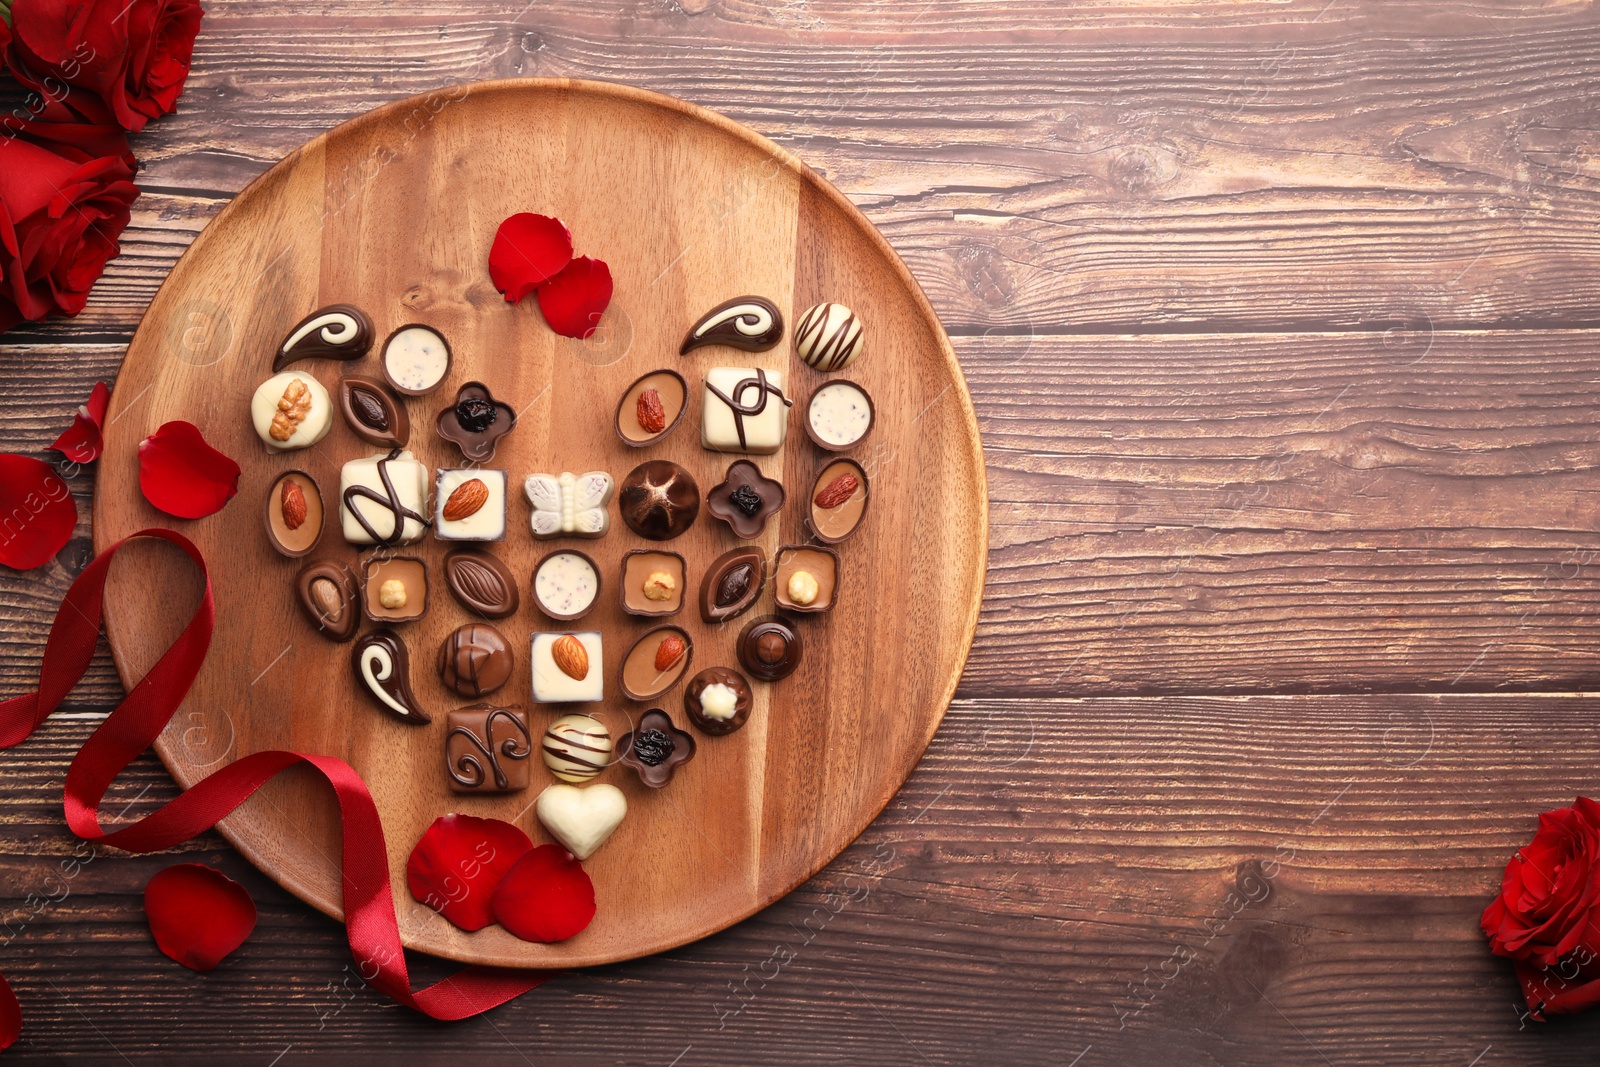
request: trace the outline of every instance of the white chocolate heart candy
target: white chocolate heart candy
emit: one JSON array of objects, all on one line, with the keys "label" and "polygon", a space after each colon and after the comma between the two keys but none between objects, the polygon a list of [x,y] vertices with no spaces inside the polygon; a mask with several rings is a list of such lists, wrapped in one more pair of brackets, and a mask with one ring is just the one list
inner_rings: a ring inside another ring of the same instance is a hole
[{"label": "white chocolate heart candy", "polygon": [[581,789],[571,785],[550,785],[542,792],[535,803],[536,815],[547,831],[580,860],[587,859],[607,840],[626,815],[627,803],[623,792],[610,784],[600,784]]}]

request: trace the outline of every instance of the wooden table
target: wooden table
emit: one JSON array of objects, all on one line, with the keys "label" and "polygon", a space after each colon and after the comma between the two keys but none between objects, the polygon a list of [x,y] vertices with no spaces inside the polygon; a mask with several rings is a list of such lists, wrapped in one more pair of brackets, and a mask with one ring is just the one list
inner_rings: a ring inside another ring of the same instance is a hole
[{"label": "wooden table", "polygon": [[[72,754],[121,693],[107,656],[36,738],[0,759],[5,970],[28,1012],[15,1062],[386,1063],[401,1055],[491,1063],[764,1064],[1577,1064],[1592,1062],[1600,1018],[1525,1024],[1509,966],[1489,955],[1476,918],[1539,812],[1597,788],[1600,655],[1590,639],[1600,596],[1600,346],[1599,21],[1589,3],[1402,5],[1363,0],[1081,6],[1034,0],[912,2],[479,0],[409,4],[213,1],[182,112],[136,139],[145,191],[118,259],[79,319],[16,330],[0,341],[0,449],[41,454],[96,379],[111,379],[143,307],[191,237],[251,178],[314,133],[383,102],[460,80],[535,75],[617,79],[688,98],[746,123],[806,158],[860,204],[905,257],[938,308],[962,358],[987,444],[993,527],[989,594],[962,690],[920,768],[883,816],[825,872],[778,905],[726,933],[661,957],[564,977],[487,1017],[444,1027],[395,1006],[356,979],[339,927],[273,886],[211,834],[181,851],[245,882],[262,908],[254,939],[213,975],[194,975],[156,953],[141,913],[145,880],[178,857],[97,853],[68,881],[59,872],[78,844],[61,822],[61,779]],[[56,603],[90,551],[87,522],[54,565],[0,579],[5,693],[29,688]],[[174,795],[160,764],[147,756],[115,788],[129,819]],[[85,516],[93,474],[73,482]]]}]

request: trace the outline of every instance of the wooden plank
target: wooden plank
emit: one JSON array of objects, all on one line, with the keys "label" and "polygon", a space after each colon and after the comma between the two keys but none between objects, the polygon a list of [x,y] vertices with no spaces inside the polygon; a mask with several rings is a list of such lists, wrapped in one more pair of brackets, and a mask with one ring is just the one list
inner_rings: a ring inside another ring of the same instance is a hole
[{"label": "wooden plank", "polygon": [[[1508,855],[1531,835],[1538,812],[1592,788],[1600,743],[1591,727],[1600,703],[1591,695],[958,700],[915,776],[883,817],[849,850],[801,891],[720,936],[660,957],[561,978],[485,1019],[446,1028],[431,1024],[351,983],[340,930],[285,895],[211,838],[176,856],[92,858],[66,885],[67,898],[48,905],[5,948],[7,975],[17,984],[30,1023],[17,1057],[22,1063],[58,1056],[163,1058],[167,1063],[243,1051],[267,1061],[292,1046],[292,1056],[361,1050],[357,1063],[400,1052],[429,1059],[470,1049],[488,1063],[1131,1063],[1154,1054],[1188,1063],[1466,1064],[1492,1046],[1486,1061],[1550,1064],[1588,1063],[1600,1018],[1520,1029],[1510,968],[1491,957],[1475,924]],[[187,973],[155,954],[138,900],[144,880],[176,859],[200,859],[225,868],[248,885],[263,908],[254,939],[210,977]],[[0,761],[0,774],[24,787],[0,795],[8,852],[0,888],[13,922],[28,893],[61,895],[56,874],[74,846],[52,794],[90,723],[56,724]],[[131,816],[173,793],[152,760],[142,760],[117,787]]]}]

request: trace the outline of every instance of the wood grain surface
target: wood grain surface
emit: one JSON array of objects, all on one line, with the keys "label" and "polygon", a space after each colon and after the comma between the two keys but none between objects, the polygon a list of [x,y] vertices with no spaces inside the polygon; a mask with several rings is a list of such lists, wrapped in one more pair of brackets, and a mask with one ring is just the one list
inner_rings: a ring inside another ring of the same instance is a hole
[{"label": "wood grain surface", "polygon": [[[235,959],[203,977],[157,955],[142,921],[142,885],[174,857],[74,857],[60,814],[60,781],[73,751],[121,692],[108,655],[33,741],[3,755],[5,969],[30,1015],[18,1062],[449,1062],[661,1065],[800,1063],[1095,1065],[1590,1064],[1600,1021],[1524,1022],[1511,972],[1484,947],[1476,916],[1539,812],[1596,789],[1594,435],[1600,205],[1600,27],[1591,4],[1324,0],[1066,5],[1035,0],[610,2],[493,0],[262,5],[222,0],[209,11],[184,109],[138,140],[146,185],[120,258],[79,319],[18,330],[0,340],[0,447],[40,454],[94,380],[114,378],[139,315],[197,230],[253,178],[308,138],[376,105],[464,80],[538,75],[613,79],[675,94],[753,126],[830,177],[879,225],[923,285],[955,342],[983,431],[991,495],[991,572],[977,639],[958,697],[908,785],[856,843],[797,892],[727,932],[660,956],[565,977],[484,1018],[449,1028],[426,1023],[358,985],[338,927],[266,880],[214,834],[180,851],[245,880],[263,908],[261,928]],[[0,580],[0,664],[10,693],[28,686],[55,603],[90,553],[88,520],[57,564]],[[129,819],[175,791],[153,755],[117,785]],[[87,516],[94,472],[70,478]]]}]

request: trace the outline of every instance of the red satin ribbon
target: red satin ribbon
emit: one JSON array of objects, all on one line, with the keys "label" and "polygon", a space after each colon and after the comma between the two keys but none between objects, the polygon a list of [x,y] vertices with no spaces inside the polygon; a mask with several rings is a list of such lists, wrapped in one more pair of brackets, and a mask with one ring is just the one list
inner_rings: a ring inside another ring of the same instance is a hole
[{"label": "red satin ribbon", "polygon": [[[394,909],[383,830],[372,796],[356,771],[339,758],[282,751],[259,751],[227,765],[133,825],[108,833],[99,824],[99,805],[115,777],[156,740],[188,692],[206,656],[214,625],[214,601],[205,562],[195,545],[175,531],[153,528],[129,536],[97,556],[74,582],[55,618],[42,662],[38,691],[0,703],[0,749],[24,741],[64,699],[90,665],[101,621],[104,589],[111,562],[119,548],[140,536],[162,539],[180,547],[207,577],[203,600],[182,633],[88,740],[70,765],[65,784],[65,815],[70,828],[81,837],[139,854],[170,848],[211,828],[279,772],[304,762],[320,772],[332,788],[341,812],[344,908],[349,945],[362,978],[393,999],[439,1020],[455,1020],[480,1014],[540,985],[555,972],[510,970],[473,966],[420,991],[412,992]],[[9,988],[0,976],[0,1049],[16,1034],[7,1023]]]}]

